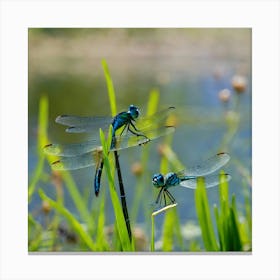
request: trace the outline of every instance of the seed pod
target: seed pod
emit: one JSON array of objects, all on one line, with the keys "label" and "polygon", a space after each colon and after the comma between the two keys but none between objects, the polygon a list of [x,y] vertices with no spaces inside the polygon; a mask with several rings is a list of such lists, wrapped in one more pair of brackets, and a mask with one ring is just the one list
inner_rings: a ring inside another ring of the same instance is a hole
[{"label": "seed pod", "polygon": [[218,93],[220,101],[226,103],[229,101],[231,94],[230,90],[228,89],[224,89],[222,90]]},{"label": "seed pod", "polygon": [[242,93],[246,90],[247,85],[247,81],[245,77],[244,76],[236,75],[232,78],[232,86],[235,91],[239,94]]},{"label": "seed pod", "polygon": [[48,201],[44,200],[43,199],[41,208],[43,212],[43,213],[47,214],[51,211],[51,207]]},{"label": "seed pod", "polygon": [[134,162],[131,167],[131,172],[136,176],[140,176],[143,172],[143,168],[141,163],[139,162]]}]

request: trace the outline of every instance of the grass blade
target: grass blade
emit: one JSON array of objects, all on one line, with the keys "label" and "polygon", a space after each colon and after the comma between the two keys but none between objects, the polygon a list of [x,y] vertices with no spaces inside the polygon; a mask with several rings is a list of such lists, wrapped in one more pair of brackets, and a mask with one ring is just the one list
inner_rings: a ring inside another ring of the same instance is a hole
[{"label": "grass blade", "polygon": [[[132,204],[131,217],[131,222],[135,221],[137,217],[139,212],[140,204],[143,199],[144,192],[148,191],[150,190],[143,187],[143,186],[147,185],[146,182],[146,178],[143,176],[139,176],[137,182],[136,188],[136,192],[134,196]],[[160,95],[158,90],[154,89],[150,91],[147,107],[147,111],[146,116],[150,116],[156,113],[158,107],[159,95]],[[142,174],[146,173],[149,161],[150,145],[146,145],[145,148],[141,149],[141,161],[140,159],[142,170]],[[150,214],[150,208],[149,210],[145,209],[145,215],[147,220]]]},{"label": "grass blade", "polygon": [[66,187],[80,215],[84,222],[88,225],[90,233],[91,232],[93,232],[95,227],[95,223],[91,216],[86,204],[74,180],[70,173],[67,171],[62,171],[61,174],[62,178],[65,183],[65,187]]},{"label": "grass blade", "polygon": [[48,100],[47,96],[42,96],[40,99],[39,104],[38,125],[38,142],[37,146],[38,160],[33,176],[32,176],[30,181],[31,181],[28,188],[28,198],[30,204],[32,197],[36,189],[36,186],[42,174],[44,165],[45,159],[42,149],[42,148],[48,141],[47,133],[48,125]]},{"label": "grass blade", "polygon": [[106,190],[104,190],[101,200],[100,210],[99,213],[97,227],[97,231],[96,242],[99,251],[107,251],[111,248],[109,248],[109,244],[107,243],[104,231],[105,225],[105,204]]},{"label": "grass blade", "polygon": [[230,226],[232,237],[232,250],[235,251],[241,251],[243,246],[242,245],[240,234],[238,216],[235,201],[235,197],[233,194],[232,199],[232,204],[230,208]]},{"label": "grass blade", "polygon": [[115,94],[113,82],[111,77],[107,63],[105,59],[103,59],[102,62],[102,64],[107,85],[108,93],[112,116],[115,116],[117,113],[116,99]]},{"label": "grass blade", "polygon": [[155,250],[155,241],[154,243],[155,237],[155,226],[154,215],[151,215],[151,252],[154,252]]},{"label": "grass blade", "polygon": [[201,228],[202,236],[205,248],[208,251],[218,251],[218,247],[217,242],[215,237],[214,228],[212,223],[210,210],[208,201],[207,196],[205,185],[203,178],[198,178],[197,187],[195,191],[195,201],[197,214],[199,222]]},{"label": "grass blade", "polygon": [[76,219],[64,206],[48,197],[41,188],[38,192],[42,200],[47,200],[50,205],[53,208],[63,216],[64,216],[72,227],[73,229],[81,239],[87,246],[87,247],[93,251],[96,251],[96,246],[92,240],[89,234],[84,230],[82,226]]},{"label": "grass blade", "polygon": [[166,212],[165,218],[163,226],[162,249],[163,251],[167,252],[172,251],[173,247],[173,239],[176,220],[178,220],[177,212],[173,209],[171,210]]},{"label": "grass blade", "polygon": [[117,228],[120,240],[122,245],[122,249],[125,251],[132,251],[135,249],[134,248],[130,241],[128,232],[126,226],[126,224],[122,210],[122,208],[116,191],[114,182],[112,174],[113,171],[114,173],[114,168],[110,163],[108,155],[109,148],[111,144],[112,134],[112,126],[110,126],[108,139],[107,142],[106,142],[104,133],[100,129],[100,137],[103,149],[103,156],[105,171],[107,175],[111,200],[113,205]]}]

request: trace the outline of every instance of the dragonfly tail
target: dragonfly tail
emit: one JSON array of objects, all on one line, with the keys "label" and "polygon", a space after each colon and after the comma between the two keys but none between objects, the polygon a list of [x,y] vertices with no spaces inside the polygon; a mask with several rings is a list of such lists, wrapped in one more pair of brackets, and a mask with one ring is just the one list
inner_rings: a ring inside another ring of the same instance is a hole
[{"label": "dragonfly tail", "polygon": [[96,198],[98,195],[100,190],[101,182],[101,177],[104,163],[102,160],[100,164],[96,169],[94,181],[94,187]]}]

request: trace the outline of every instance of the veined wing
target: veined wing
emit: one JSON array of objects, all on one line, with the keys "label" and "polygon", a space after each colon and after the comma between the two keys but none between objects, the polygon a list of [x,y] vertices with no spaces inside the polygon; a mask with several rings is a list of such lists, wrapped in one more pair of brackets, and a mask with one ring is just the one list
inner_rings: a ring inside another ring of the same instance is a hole
[{"label": "veined wing", "polygon": [[44,151],[45,153],[58,156],[71,157],[84,154],[94,150],[101,146],[100,145],[99,141],[95,140],[92,140],[84,142],[69,144],[49,144],[44,147]]},{"label": "veined wing", "polygon": [[[85,133],[95,131],[99,131],[99,128],[108,129],[110,124],[112,123],[112,117],[85,117],[69,115],[61,115],[56,118],[56,122],[61,124],[67,126],[66,132],[71,133]],[[156,127],[168,125],[166,121],[168,117],[175,108],[176,107],[170,107],[160,111],[150,116],[146,117],[140,117],[136,121],[136,125],[137,129],[142,130],[151,129]]]},{"label": "veined wing", "polygon": [[52,163],[52,168],[55,170],[73,170],[87,167],[95,165],[97,161],[101,159],[102,155],[102,150],[100,149],[101,150],[96,150],[85,154],[72,157],[61,157],[61,159]]},{"label": "veined wing", "polygon": [[86,117],[67,115],[61,115],[57,117],[55,121],[60,124],[67,126],[66,132],[71,133],[83,133],[87,132],[98,131],[99,133],[99,128],[105,129],[107,130],[112,121],[112,117]]},{"label": "veined wing", "polygon": [[[44,147],[44,152],[48,154],[59,156],[68,157],[73,157],[87,153],[92,151],[101,149],[100,141],[96,140],[92,140],[84,142],[69,144],[49,144]],[[155,139],[164,135],[174,132],[175,128],[173,127],[162,127],[155,130],[149,131],[143,131],[143,134],[147,137],[141,136],[137,136],[133,134],[127,134],[123,136],[115,136],[115,148],[111,150],[120,150],[136,146],[145,144],[151,140]]]},{"label": "veined wing", "polygon": [[131,134],[127,134],[124,136],[116,136],[116,140],[115,147],[114,149],[111,149],[111,151],[125,149],[131,147],[143,145],[149,142],[150,141],[160,137],[166,135],[175,131],[175,127],[170,127],[166,126],[164,127],[160,127],[156,129],[152,130],[145,130],[141,131],[141,134],[145,135],[145,137],[141,135],[142,136],[138,136]]},{"label": "veined wing", "polygon": [[174,111],[175,107],[171,107],[167,108],[157,112],[154,114],[150,116],[143,117],[139,117],[136,121],[136,125],[137,129],[142,130],[140,131],[149,129],[150,130],[153,128],[165,126],[168,126],[168,123],[166,123],[169,116]]},{"label": "veined wing", "polygon": [[[219,185],[220,181],[220,176],[218,175],[210,175],[204,177],[205,187],[208,188],[213,187]],[[180,185],[187,188],[196,189],[197,185],[197,178],[192,178],[182,181],[181,181]],[[224,174],[221,178],[222,182],[226,182],[231,180],[231,176],[228,174]]]},{"label": "veined wing", "polygon": [[226,164],[230,159],[230,158],[229,154],[225,153],[218,153],[205,161],[195,165],[193,167],[187,168],[187,169],[177,173],[177,175],[181,178],[188,176],[204,176],[212,173],[216,171]]}]

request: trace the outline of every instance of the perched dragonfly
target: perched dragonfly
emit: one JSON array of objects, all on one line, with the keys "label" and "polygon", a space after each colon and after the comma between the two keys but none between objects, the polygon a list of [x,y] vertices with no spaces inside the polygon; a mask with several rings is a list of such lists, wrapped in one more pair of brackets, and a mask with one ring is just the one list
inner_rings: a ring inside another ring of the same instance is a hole
[{"label": "perched dragonfly", "polygon": [[[130,105],[128,112],[122,112],[116,115],[113,119],[109,117],[85,117],[66,115],[61,115],[56,118],[56,122],[68,126],[65,132],[72,133],[91,133],[93,136],[101,128],[107,131],[111,123],[113,128],[112,135],[112,139],[110,151],[120,150],[136,146],[143,145],[152,140],[175,131],[175,127],[165,125],[167,118],[174,107],[170,107],[151,116],[139,118],[136,125],[136,120],[139,116],[139,110],[135,105]],[[100,184],[103,167],[103,155],[102,148],[100,144],[99,137],[85,142],[69,144],[49,144],[44,147],[44,151],[49,154],[55,155],[60,157],[60,159],[52,163],[52,168],[56,170],[71,170],[83,168],[90,166],[96,165],[94,184],[95,195],[98,196],[100,188]]]},{"label": "perched dragonfly", "polygon": [[[165,176],[161,174],[154,174],[152,181],[155,188],[161,188],[159,192],[156,199],[155,204],[161,206],[163,200],[164,207],[168,205],[166,200],[168,200],[173,204],[175,203],[175,199],[169,191],[168,189],[175,186],[179,185],[188,188],[195,189],[197,184],[197,177],[203,177],[204,179],[206,188],[214,187],[214,186],[218,185],[220,180],[219,175],[209,175],[222,167],[230,160],[230,156],[226,153],[219,153],[207,160],[185,170],[181,171],[177,173],[171,172],[166,174]],[[228,182],[231,178],[230,174],[225,174],[223,178]]]}]

